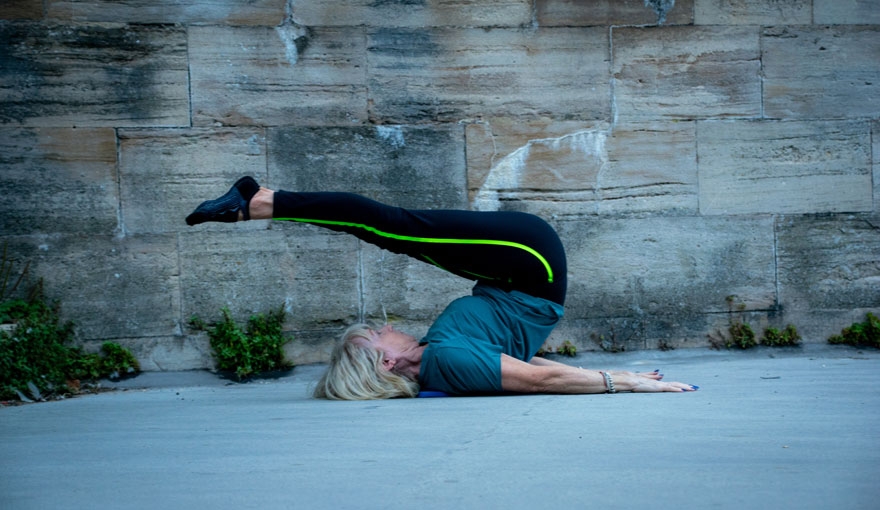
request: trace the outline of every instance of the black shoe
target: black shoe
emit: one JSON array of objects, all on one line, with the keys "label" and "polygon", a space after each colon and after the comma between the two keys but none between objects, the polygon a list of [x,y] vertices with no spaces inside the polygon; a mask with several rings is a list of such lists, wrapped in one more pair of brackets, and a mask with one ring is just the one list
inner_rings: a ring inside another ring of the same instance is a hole
[{"label": "black shoe", "polygon": [[186,218],[186,223],[191,226],[206,222],[222,222],[229,223],[239,221],[239,212],[243,212],[243,220],[249,220],[249,202],[259,189],[259,184],[251,177],[247,176],[238,180],[226,194],[216,199],[204,201]]}]

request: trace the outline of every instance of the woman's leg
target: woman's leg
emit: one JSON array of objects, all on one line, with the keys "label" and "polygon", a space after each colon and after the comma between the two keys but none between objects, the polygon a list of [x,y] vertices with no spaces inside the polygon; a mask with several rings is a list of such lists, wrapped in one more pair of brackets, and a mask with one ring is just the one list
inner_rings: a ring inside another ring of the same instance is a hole
[{"label": "woman's leg", "polygon": [[354,235],[360,239],[393,252],[407,255],[435,265],[459,276],[488,283],[507,290],[517,290],[564,305],[567,282],[567,273],[564,249],[555,231],[545,222],[536,216],[518,212],[481,212],[454,210],[410,210],[391,206],[351,193],[274,191],[259,187],[252,178],[241,178],[223,197],[203,202],[186,220],[192,226],[207,221],[231,222],[249,219],[270,219],[308,223]]},{"label": "woman's leg", "polygon": [[488,283],[507,290],[516,290],[564,304],[567,282],[567,273],[564,249],[555,231],[545,222],[536,216],[519,212],[482,212],[455,210],[412,210],[391,206],[351,193],[321,192],[310,193],[262,190],[254,198],[250,210],[252,218],[265,217],[267,196],[272,195],[272,216],[275,220],[308,223],[351,234],[381,248],[428,262],[459,276]]}]

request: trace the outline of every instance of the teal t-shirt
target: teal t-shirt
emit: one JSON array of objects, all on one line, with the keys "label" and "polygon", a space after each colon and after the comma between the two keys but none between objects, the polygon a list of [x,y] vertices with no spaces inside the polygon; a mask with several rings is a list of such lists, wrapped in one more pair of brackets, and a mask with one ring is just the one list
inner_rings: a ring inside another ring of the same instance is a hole
[{"label": "teal t-shirt", "polygon": [[523,361],[530,361],[563,316],[563,307],[556,303],[517,291],[507,292],[485,284],[476,284],[472,295],[456,299],[443,311],[420,342],[428,344],[422,358],[419,379],[422,389],[438,391],[454,394],[496,392],[501,392],[501,353],[506,354]]}]

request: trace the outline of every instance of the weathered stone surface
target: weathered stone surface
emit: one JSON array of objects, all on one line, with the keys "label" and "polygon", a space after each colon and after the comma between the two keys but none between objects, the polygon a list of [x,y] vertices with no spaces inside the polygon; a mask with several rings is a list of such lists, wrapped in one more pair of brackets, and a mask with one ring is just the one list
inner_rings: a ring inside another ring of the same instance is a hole
[{"label": "weathered stone surface", "polygon": [[556,121],[549,119],[520,119],[509,117],[470,124],[467,128],[468,185],[473,207],[479,210],[498,210],[513,207],[534,211],[541,210],[545,213],[567,215],[595,214],[597,198],[597,177],[608,161],[606,142],[609,132],[606,124],[582,121]]},{"label": "weathered stone surface", "polygon": [[813,0],[813,23],[820,24],[840,25],[844,24],[867,25],[880,25],[880,10],[875,0],[849,0],[845,1],[835,0]]},{"label": "weathered stone surface", "polygon": [[274,28],[195,26],[189,27],[189,49],[192,81],[193,125],[202,126],[215,124],[272,126],[289,124],[304,125],[351,125],[365,122],[367,108],[364,35],[362,28],[327,28],[299,29],[290,24]]},{"label": "weathered stone surface", "polygon": [[611,136],[606,143],[609,155],[607,164],[599,175],[599,214],[637,213],[648,212],[668,214],[692,214],[698,211],[698,185],[696,155],[695,122],[654,122],[650,123],[622,123],[615,125]]},{"label": "weathered stone surface", "polygon": [[38,20],[42,18],[43,14],[43,4],[42,0],[4,0],[0,5],[0,20]]},{"label": "weathered stone surface", "polygon": [[700,122],[698,129],[698,149],[700,180],[700,209],[703,214],[797,213],[848,211],[868,211],[872,210],[870,135],[870,124],[862,122],[814,122],[738,121],[734,122]]},{"label": "weathered stone surface", "polygon": [[436,318],[451,301],[465,295],[469,295],[475,282],[454,276],[432,265],[374,247],[362,243],[363,314],[368,320],[377,324],[391,323],[397,328],[418,337],[423,336]]},{"label": "weathered stone surface", "polygon": [[531,0],[422,0],[418,1],[382,0],[324,0],[311,2],[292,2],[292,19],[297,23],[306,26],[358,26],[362,25],[378,27],[411,27],[415,28],[444,26],[477,27],[525,26],[531,23]]},{"label": "weathered stone surface", "polygon": [[30,261],[29,274],[32,279],[42,278],[45,295],[51,300],[58,300],[63,319],[74,321],[77,340],[128,338],[144,338],[180,335],[180,293],[178,278],[176,240],[174,235],[123,237],[91,234],[85,235],[51,234],[8,237],[9,249],[23,262]]},{"label": "weathered stone surface", "polygon": [[286,327],[293,330],[314,328],[351,322],[357,317],[359,292],[358,288],[356,239],[328,233],[315,227],[298,225],[285,228],[275,225],[269,230],[240,230],[237,225],[228,225],[228,233],[196,231],[180,235],[181,287],[183,315],[188,318],[194,313],[209,322],[218,318],[222,307],[228,307],[235,318],[244,322],[250,315],[284,307],[289,314]]},{"label": "weathered stone surface", "polygon": [[[215,369],[215,363],[207,334],[183,336],[179,335],[164,337],[116,338],[112,341],[128,349],[138,361],[142,371],[180,371],[204,369]],[[104,340],[92,340],[82,342],[84,350],[88,352],[100,352]]]},{"label": "weathered stone surface", "polygon": [[872,127],[873,163],[873,179],[874,201],[874,212],[880,212],[880,121],[873,123]]},{"label": "weathered stone surface", "polygon": [[466,208],[464,148],[462,126],[388,126],[333,128],[274,128],[269,130],[269,186],[294,191],[343,191],[359,193],[393,205],[412,208]]},{"label": "weathered stone surface", "polygon": [[0,196],[5,197],[0,203],[0,235],[50,233],[56,232],[73,233],[112,234],[118,225],[118,196],[116,166],[116,140],[114,130],[107,128],[87,129],[39,128],[26,129],[5,127],[0,129]]},{"label": "weathered stone surface", "polygon": [[0,54],[4,55],[0,75],[0,122],[39,126],[85,127],[93,126],[176,126],[189,124],[189,98],[185,28],[168,25],[54,25],[0,22]]},{"label": "weathered stone surface", "polygon": [[196,0],[163,0],[159,2],[152,0],[105,0],[98,2],[87,0],[46,0],[47,19],[80,22],[117,22],[121,20],[132,23],[158,24],[165,23],[221,23],[233,25],[278,25],[284,18],[286,0],[251,0],[244,2],[237,0],[214,0],[207,2]]},{"label": "weathered stone surface", "polygon": [[804,119],[877,118],[880,114],[880,54],[880,26],[836,26],[826,27],[804,26],[764,28],[762,38],[765,116],[769,118]]},{"label": "weathered stone surface", "polygon": [[617,119],[623,122],[662,118],[691,119],[743,117],[752,118],[761,115],[761,93],[759,36],[757,27],[669,27],[665,28],[615,28],[612,35],[614,92]]},{"label": "weathered stone surface", "polygon": [[[358,307],[362,299],[359,280],[358,243],[353,237],[329,232],[321,228],[305,225],[287,225],[283,230],[290,255],[291,269],[283,268],[278,285],[285,285],[290,289],[286,303],[290,315],[289,322],[297,329],[309,329],[346,326],[357,317]],[[278,228],[273,224],[273,232]]]},{"label": "weathered stone surface", "polygon": [[733,320],[747,322],[759,335],[762,325],[769,324],[768,315],[779,315],[774,311],[740,312],[735,310],[725,313],[674,315],[659,314],[655,316],[646,317],[643,323],[645,345],[633,345],[639,349],[658,349],[712,347],[714,342],[725,342],[729,337],[729,328]]},{"label": "weathered stone surface", "polygon": [[694,124],[690,122],[674,123],[634,123],[617,125],[612,129],[606,125],[576,121],[554,121],[547,119],[524,121],[513,118],[502,118],[467,125],[468,186],[473,206],[480,210],[497,210],[511,207],[553,217],[642,212],[695,212],[697,208],[697,189]]},{"label": "weathered stone surface", "polygon": [[[120,186],[123,228],[128,233],[155,233],[181,231],[192,229],[226,231],[228,225],[206,224],[195,227],[188,227],[183,219],[203,200],[219,197],[241,176],[250,175],[263,182],[266,177],[266,138],[264,128],[196,128],[192,129],[166,129],[120,130]],[[257,222],[235,228],[256,228]]]},{"label": "weathered stone surface", "polygon": [[693,23],[694,0],[677,0],[666,12],[659,12],[646,4],[645,0],[594,0],[589,2],[573,0],[536,0],[536,11],[538,25],[543,27],[558,26],[645,25],[658,23],[662,16],[665,25],[685,25]]},{"label": "weathered stone surface", "polygon": [[584,221],[559,221],[557,227],[567,249],[569,266],[569,291],[565,318],[549,340],[551,346],[570,340],[581,350],[603,350],[607,351],[707,346],[709,332],[725,331],[730,320],[739,318],[755,325],[765,325],[773,318],[777,320],[773,218],[688,218],[654,217],[618,219],[591,219]]},{"label": "weathered stone surface", "polygon": [[371,120],[384,123],[452,122],[482,116],[554,116],[560,119],[608,119],[610,115],[608,88],[608,45],[607,28],[551,28],[532,30],[497,29],[488,31],[479,29],[443,29],[421,30],[394,29],[374,30],[369,33],[368,53]]},{"label": "weathered stone surface", "polygon": [[291,334],[293,339],[284,346],[285,359],[296,365],[319,363],[326,363],[330,358],[334,345],[340,338],[345,328],[340,326],[336,328],[303,331],[299,330]]},{"label": "weathered stone surface", "polygon": [[0,206],[0,241],[16,261],[32,260],[31,277],[44,278],[47,297],[61,300],[63,315],[80,323],[80,341],[92,349],[111,339],[131,348],[150,371],[213,366],[206,335],[185,326],[191,314],[215,321],[226,305],[240,321],[283,304],[288,312],[286,354],[296,363],[326,361],[334,338],[353,320],[388,321],[419,337],[448,302],[470,291],[471,283],[419,262],[313,226],[267,221],[187,227],[182,219],[202,200],[220,195],[244,173],[275,189],[352,191],[404,207],[510,209],[533,212],[557,225],[569,252],[572,279],[567,317],[549,340],[556,347],[568,339],[584,350],[706,346],[708,332],[726,329],[730,317],[726,296],[735,295],[747,305],[743,315],[757,329],[794,323],[806,341],[821,342],[870,311],[879,312],[876,227],[880,195],[880,8],[867,0],[679,0],[665,13],[652,8],[674,2],[535,0],[251,0],[166,0],[6,0],[0,8],[0,193],[13,198]]},{"label": "weathered stone surface", "polygon": [[875,214],[857,215],[786,216],[779,219],[777,226],[778,234],[779,285],[781,301],[784,307],[803,311],[834,310],[844,310],[864,308],[880,308],[880,217]]},{"label": "weathered stone surface", "polygon": [[554,331],[548,340],[549,346],[556,347],[569,340],[576,346],[579,353],[593,351],[618,352],[651,349],[665,350],[683,348],[701,348],[714,347],[713,342],[722,346],[729,337],[729,327],[732,321],[742,321],[748,323],[759,337],[764,328],[772,325],[782,330],[786,325],[778,311],[765,311],[695,314],[655,314],[638,317],[619,317],[584,319],[566,319]]},{"label": "weathered stone surface", "polygon": [[569,275],[569,293],[566,316],[571,319],[593,319],[623,317],[684,316],[728,311],[727,296],[735,295],[748,311],[772,308],[776,304],[773,219],[769,218],[648,217],[620,219],[591,219],[580,221],[559,221],[557,227],[568,253]]},{"label": "weathered stone surface", "polygon": [[866,318],[866,313],[870,312],[876,315],[880,312],[880,305],[872,308],[863,308],[832,310],[800,309],[790,308],[783,311],[783,320],[773,325],[779,329],[789,324],[795,325],[804,343],[813,343],[826,344],[830,336],[840,334],[842,329],[851,325],[856,322],[864,322]]},{"label": "weathered stone surface", "polygon": [[698,25],[763,25],[810,24],[812,20],[812,8],[814,1],[808,0],[696,0],[694,4],[694,23]]}]

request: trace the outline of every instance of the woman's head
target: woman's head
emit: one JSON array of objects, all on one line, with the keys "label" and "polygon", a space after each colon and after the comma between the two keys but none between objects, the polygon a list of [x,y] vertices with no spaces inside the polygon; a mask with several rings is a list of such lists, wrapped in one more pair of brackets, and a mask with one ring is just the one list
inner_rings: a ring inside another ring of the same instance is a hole
[{"label": "woman's head", "polygon": [[336,345],[331,355],[329,367],[319,381],[314,393],[314,397],[338,400],[366,400],[405,397],[415,397],[419,390],[419,384],[385,368],[383,351],[369,345],[364,339],[368,340],[375,335],[375,331],[365,324],[355,324],[344,332],[340,343]]}]

